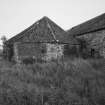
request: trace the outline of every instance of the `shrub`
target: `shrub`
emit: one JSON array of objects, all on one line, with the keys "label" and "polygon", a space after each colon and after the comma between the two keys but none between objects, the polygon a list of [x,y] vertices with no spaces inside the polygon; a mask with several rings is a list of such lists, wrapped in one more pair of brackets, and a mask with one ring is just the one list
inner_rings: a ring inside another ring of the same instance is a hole
[{"label": "shrub", "polygon": [[[88,60],[84,60],[80,58],[76,59],[74,59],[62,62],[58,62],[42,63],[43,64],[38,63],[27,65],[17,65],[19,64],[13,65],[1,62],[0,63],[0,68],[1,66],[0,73],[0,99],[1,105],[39,105],[43,104],[56,105],[63,105],[61,104],[67,105],[80,104],[87,105],[91,105],[96,104],[100,105],[105,102],[104,101],[105,91],[105,79],[104,74],[105,76],[104,70],[100,70],[98,63],[95,61]],[[97,70],[94,65],[98,66]],[[103,64],[101,63],[103,67],[104,63]]]}]

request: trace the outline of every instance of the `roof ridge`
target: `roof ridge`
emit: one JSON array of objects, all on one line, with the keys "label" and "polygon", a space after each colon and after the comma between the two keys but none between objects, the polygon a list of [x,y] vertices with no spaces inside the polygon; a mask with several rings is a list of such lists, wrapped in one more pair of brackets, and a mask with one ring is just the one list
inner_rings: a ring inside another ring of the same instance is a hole
[{"label": "roof ridge", "polygon": [[54,33],[52,28],[48,21],[49,20],[46,20],[48,28],[49,28],[52,34],[51,34],[56,42],[57,42],[57,40]]},{"label": "roof ridge", "polygon": [[104,12],[103,14],[96,16],[83,22],[82,22],[79,24],[71,28],[72,29],[76,28],[77,26],[81,26],[82,25],[90,22],[95,19],[97,19],[105,15],[105,13]]}]

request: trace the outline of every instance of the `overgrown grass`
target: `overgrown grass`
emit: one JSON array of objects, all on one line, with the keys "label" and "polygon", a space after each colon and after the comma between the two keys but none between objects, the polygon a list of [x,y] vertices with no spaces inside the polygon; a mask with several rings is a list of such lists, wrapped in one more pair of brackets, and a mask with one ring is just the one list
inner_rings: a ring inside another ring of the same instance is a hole
[{"label": "overgrown grass", "polygon": [[54,105],[73,105],[77,104],[88,105],[104,105],[105,101],[105,71],[104,67],[105,63],[104,62],[105,60],[94,60],[92,59],[84,60],[80,58],[79,59],[75,59],[67,61],[61,62],[52,62],[43,64],[35,63],[37,64],[27,65],[20,65],[16,64],[14,65],[10,63],[5,61],[1,61],[0,64],[0,105],[47,105],[45,104]]}]

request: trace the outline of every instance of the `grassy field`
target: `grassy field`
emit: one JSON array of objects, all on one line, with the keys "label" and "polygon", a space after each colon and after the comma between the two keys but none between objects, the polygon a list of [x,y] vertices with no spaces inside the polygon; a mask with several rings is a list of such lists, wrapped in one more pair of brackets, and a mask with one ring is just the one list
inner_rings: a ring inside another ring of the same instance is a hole
[{"label": "grassy field", "polygon": [[23,65],[13,64],[3,60],[0,61],[0,105],[78,105],[104,105],[105,103],[105,59],[90,59],[84,60],[80,58],[66,61],[62,62],[52,62],[44,64],[40,64],[38,63],[30,65]]}]

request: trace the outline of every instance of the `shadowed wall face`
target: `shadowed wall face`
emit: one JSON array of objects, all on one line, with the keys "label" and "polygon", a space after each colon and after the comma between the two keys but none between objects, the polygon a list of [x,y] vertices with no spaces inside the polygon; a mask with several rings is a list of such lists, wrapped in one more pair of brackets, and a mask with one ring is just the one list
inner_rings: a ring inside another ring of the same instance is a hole
[{"label": "shadowed wall face", "polygon": [[94,50],[94,56],[98,57],[99,56],[105,57],[105,30],[100,30],[102,31],[98,31],[90,33],[84,34],[80,36],[78,36],[79,39],[83,39],[86,40],[86,41],[88,45],[87,44],[88,51],[89,49],[91,53],[91,50]]}]

